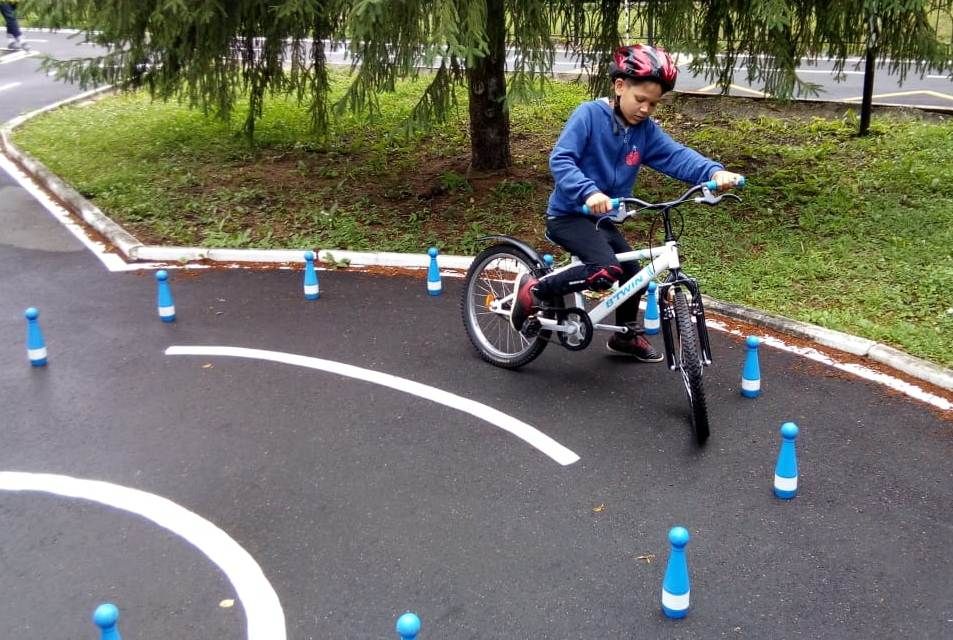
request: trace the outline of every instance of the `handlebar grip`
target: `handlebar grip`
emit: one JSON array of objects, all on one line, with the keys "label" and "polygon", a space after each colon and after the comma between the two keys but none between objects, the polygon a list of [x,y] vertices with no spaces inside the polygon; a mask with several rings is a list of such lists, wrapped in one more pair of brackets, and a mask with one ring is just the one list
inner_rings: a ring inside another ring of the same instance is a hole
[{"label": "handlebar grip", "polygon": [[[717,188],[717,184],[713,179],[708,181],[703,184],[709,190],[714,192]],[[737,183],[734,186],[738,188],[744,188],[746,184],[746,178],[743,176],[741,176]]]},{"label": "handlebar grip", "polygon": [[[614,198],[610,200],[611,205],[611,209],[618,209],[620,204],[621,200],[620,198]],[[581,213],[588,215],[590,212],[589,208],[586,204],[581,207]]]}]

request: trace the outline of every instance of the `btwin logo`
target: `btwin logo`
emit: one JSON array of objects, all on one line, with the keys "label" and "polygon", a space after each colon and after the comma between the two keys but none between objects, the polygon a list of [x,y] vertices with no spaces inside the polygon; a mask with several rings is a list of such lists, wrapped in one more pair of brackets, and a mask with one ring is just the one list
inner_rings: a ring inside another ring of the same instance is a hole
[{"label": "btwin logo", "polygon": [[622,298],[626,296],[635,289],[639,288],[643,280],[642,278],[635,278],[611,296],[605,300],[606,309],[610,309]]}]

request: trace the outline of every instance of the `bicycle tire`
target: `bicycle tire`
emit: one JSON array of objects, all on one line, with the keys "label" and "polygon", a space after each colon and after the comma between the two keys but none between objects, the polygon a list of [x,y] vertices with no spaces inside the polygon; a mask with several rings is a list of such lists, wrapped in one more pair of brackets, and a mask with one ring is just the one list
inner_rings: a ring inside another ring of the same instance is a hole
[{"label": "bicycle tire", "polygon": [[509,315],[490,310],[490,304],[512,294],[513,282],[520,271],[533,271],[532,263],[526,253],[510,245],[498,244],[487,248],[475,257],[467,273],[462,293],[461,310],[463,321],[469,340],[483,360],[501,368],[514,369],[524,366],[539,356],[548,343],[545,331],[532,338],[528,338],[511,326]]},{"label": "bicycle tire", "polygon": [[681,286],[674,286],[674,309],[678,343],[675,349],[676,365],[681,374],[690,406],[690,416],[692,431],[699,446],[704,445],[710,434],[710,428],[702,376],[703,369],[696,326],[692,321],[685,293]]}]

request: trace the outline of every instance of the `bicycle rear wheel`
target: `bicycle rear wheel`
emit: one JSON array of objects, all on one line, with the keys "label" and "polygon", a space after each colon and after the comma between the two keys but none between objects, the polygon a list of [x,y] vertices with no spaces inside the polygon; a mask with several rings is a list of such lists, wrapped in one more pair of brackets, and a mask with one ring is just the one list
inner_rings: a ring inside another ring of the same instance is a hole
[{"label": "bicycle rear wheel", "polygon": [[674,350],[677,368],[681,374],[690,405],[690,415],[692,430],[698,445],[704,445],[710,434],[708,414],[702,376],[703,368],[696,326],[692,322],[692,318],[684,291],[681,286],[674,285],[674,310],[677,333],[677,343]]},{"label": "bicycle rear wheel", "polygon": [[461,304],[461,312],[468,337],[482,359],[494,365],[509,369],[519,368],[535,359],[547,345],[544,333],[529,339],[510,325],[510,313],[514,291],[514,281],[519,273],[532,271],[532,262],[524,252],[510,245],[501,244],[488,247],[474,259],[467,274]]}]

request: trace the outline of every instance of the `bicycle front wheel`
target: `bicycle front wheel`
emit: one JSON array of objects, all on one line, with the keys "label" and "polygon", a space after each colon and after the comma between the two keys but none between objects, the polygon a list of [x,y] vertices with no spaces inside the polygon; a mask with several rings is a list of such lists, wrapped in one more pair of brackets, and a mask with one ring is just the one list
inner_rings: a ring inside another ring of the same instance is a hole
[{"label": "bicycle front wheel", "polygon": [[684,290],[678,286],[674,286],[674,310],[677,333],[677,340],[675,346],[675,355],[677,367],[683,380],[690,406],[690,416],[692,429],[698,445],[704,445],[710,434],[708,414],[702,376],[703,368],[696,326],[692,319]]},{"label": "bicycle front wheel", "polygon": [[519,274],[532,271],[532,262],[524,252],[510,245],[500,245],[488,247],[474,259],[467,274],[461,304],[461,312],[468,337],[482,359],[499,367],[510,369],[518,368],[532,361],[543,351],[548,343],[542,334],[529,339],[511,326],[510,315],[514,293],[514,282]]}]

